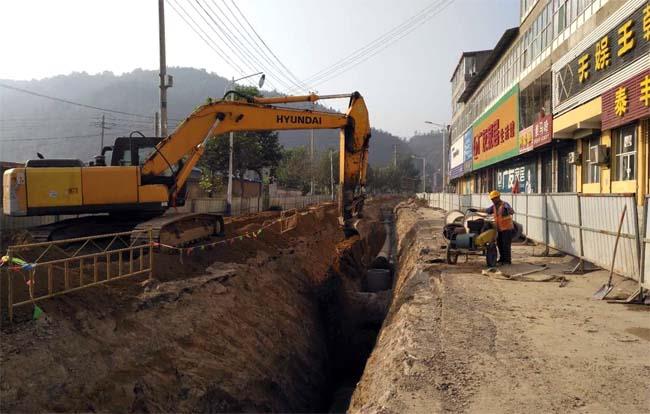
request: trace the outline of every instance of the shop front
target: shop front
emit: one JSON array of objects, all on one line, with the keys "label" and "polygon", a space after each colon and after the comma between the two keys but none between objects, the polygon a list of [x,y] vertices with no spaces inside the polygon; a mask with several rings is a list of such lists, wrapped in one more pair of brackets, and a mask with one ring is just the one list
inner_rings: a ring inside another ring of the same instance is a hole
[{"label": "shop front", "polygon": [[608,137],[610,144],[610,163],[611,193],[636,193],[640,204],[647,193],[648,169],[648,121],[650,117],[650,69],[640,73],[605,92],[602,96],[602,124],[603,136]]},{"label": "shop front", "polygon": [[486,193],[496,188],[498,171],[496,164],[519,155],[519,106],[518,102],[519,92],[518,85],[510,90],[475,122],[472,129],[472,169],[475,173],[475,192]]},{"label": "shop front", "polygon": [[[650,99],[650,80],[646,81],[650,67],[650,8],[647,1],[629,0],[627,4],[609,16],[574,48],[553,64],[553,141],[566,140],[566,144],[553,145],[553,156],[547,159],[548,167],[557,172],[557,190],[574,189],[579,192],[590,193],[637,193],[639,203],[648,188],[648,144],[647,135],[648,103]],[[542,160],[542,192],[547,188],[545,177],[549,175]],[[565,181],[573,176],[575,184],[570,186]]]},{"label": "shop front", "polygon": [[496,170],[496,189],[501,192],[506,193],[525,193],[530,194],[538,192],[537,169],[537,163],[535,157],[528,157],[528,159],[520,160],[508,163],[510,165],[504,166],[498,166]]}]

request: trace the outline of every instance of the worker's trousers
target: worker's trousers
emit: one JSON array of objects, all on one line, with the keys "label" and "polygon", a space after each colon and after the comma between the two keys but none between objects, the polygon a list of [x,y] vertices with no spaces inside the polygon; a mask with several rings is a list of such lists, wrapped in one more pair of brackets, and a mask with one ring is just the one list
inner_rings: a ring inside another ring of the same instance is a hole
[{"label": "worker's trousers", "polygon": [[511,262],[511,247],[513,234],[513,230],[508,230],[504,231],[499,231],[497,237],[497,245],[499,252],[499,262]]}]

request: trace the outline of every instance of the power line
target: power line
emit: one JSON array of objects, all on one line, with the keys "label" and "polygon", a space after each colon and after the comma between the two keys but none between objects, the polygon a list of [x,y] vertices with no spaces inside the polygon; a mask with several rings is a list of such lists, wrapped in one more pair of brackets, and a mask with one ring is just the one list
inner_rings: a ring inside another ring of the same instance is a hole
[{"label": "power line", "polygon": [[437,15],[450,5],[455,0],[437,0],[419,11],[415,14],[367,44],[359,48],[337,62],[309,77],[306,81],[311,83],[315,86],[329,80],[346,72],[379,53],[384,50],[397,41],[401,39]]},{"label": "power line", "polygon": [[[241,33],[235,26],[218,5],[213,0],[212,4],[218,9],[217,13],[205,0],[205,5],[221,24],[219,25],[215,23],[221,32],[230,40],[232,45],[238,50],[240,50],[249,58],[253,65],[253,70],[258,71],[263,71],[283,85],[288,91],[292,86],[284,81],[281,77],[276,75],[273,71],[267,68],[258,58],[255,53],[250,51],[237,35],[238,33],[241,37]],[[226,23],[221,19],[220,15],[222,15],[230,25]],[[268,84],[275,88],[270,80]],[[213,16],[209,16],[213,22],[214,22]],[[195,1],[200,5],[198,0]]]},{"label": "power line", "polygon": [[414,24],[424,22],[438,13],[428,16],[431,11],[441,11],[444,0],[437,0],[415,14],[367,44],[351,53],[336,63],[327,68],[322,70],[309,78],[312,82],[326,78],[331,78],[333,74],[338,71],[342,73],[359,63],[359,58],[363,61],[389,46],[393,42],[402,38],[401,34],[407,34],[419,26]]},{"label": "power line", "polygon": [[91,135],[77,135],[73,136],[51,137],[27,138],[18,138],[4,139],[0,139],[0,143],[7,142],[15,142],[20,141],[18,142],[29,141],[38,141],[53,140],[74,139],[85,138],[98,137],[100,134],[93,134]]},{"label": "power line", "polygon": [[[262,57],[265,61],[286,79],[299,88],[304,89],[304,85],[300,85],[300,80],[292,76],[292,74],[287,75],[287,72],[282,69],[278,64],[268,57],[264,50],[255,40],[250,33],[250,30],[247,30],[236,15],[228,5],[226,1],[222,1],[223,4],[233,19],[241,29],[240,33],[243,33],[242,37],[250,47],[252,47],[258,55]],[[221,9],[215,4],[217,8]]]},{"label": "power line", "polygon": [[76,102],[61,98],[51,96],[12,86],[4,84],[0,84],[0,87],[32,95],[39,97],[56,101],[72,105],[86,108],[96,110],[130,116],[153,119],[153,117],[145,115],[138,114],[115,110],[103,108],[91,105]]},{"label": "power line", "polygon": [[[232,55],[237,57],[244,67],[245,66],[246,71],[252,71],[253,69],[249,62],[242,58],[240,54],[236,53],[235,49],[225,40],[221,33],[217,31],[209,21],[204,17],[203,13],[197,9],[192,0],[188,1],[192,8],[199,16],[205,23],[217,36],[223,45],[228,48]],[[209,13],[205,12],[209,18]],[[240,71],[240,73],[244,74],[244,71]],[[214,23],[217,27],[216,23]]]},{"label": "power line", "polygon": [[[225,2],[221,2],[228,10],[233,19],[228,16],[215,0],[209,0],[219,12],[217,13],[206,3],[206,5],[224,25],[228,27],[234,38],[243,50],[253,59],[257,66],[265,72],[272,76],[274,80],[282,83],[287,90],[291,89],[295,87],[301,88],[301,85],[297,82],[281,68],[266,56],[261,49],[253,39],[253,44],[247,37],[252,38],[248,30],[242,24]],[[219,16],[223,17],[229,25],[225,24]]]},{"label": "power line", "polygon": [[289,69],[277,56],[266,43],[258,33],[246,17],[233,0],[230,0],[234,7],[242,17],[246,23],[250,28],[255,35],[263,45],[266,49],[285,70],[295,79],[301,84],[304,85],[302,89],[306,90],[313,89],[307,87],[305,83],[299,80]]},{"label": "power line", "polygon": [[[180,5],[173,0],[167,0],[167,2],[174,11],[211,49],[222,59],[229,65],[243,76],[244,72],[240,66],[227,57],[227,55],[218,45],[200,26],[184,8]],[[181,9],[194,24],[194,27],[178,10],[174,5]],[[195,27],[197,27],[205,36],[205,37],[199,33]],[[214,46],[205,38],[206,36],[214,45]],[[172,5],[171,1],[175,2]]]},{"label": "power line", "polygon": [[[225,24],[214,10],[209,7],[206,2],[206,6],[211,10],[209,11],[197,0],[194,1],[203,12],[203,14],[195,7],[192,1],[189,3],[212,30],[234,55],[238,57],[240,61],[246,65],[251,72],[257,71],[261,67],[254,57],[252,57],[246,48],[236,45],[237,41],[224,28]],[[292,87],[285,83],[281,78],[276,79],[282,84],[285,89],[289,89]],[[204,13],[212,22],[213,24],[207,21],[203,15]],[[273,85],[273,83],[269,80],[269,84]],[[215,18],[219,20],[219,23]]]}]

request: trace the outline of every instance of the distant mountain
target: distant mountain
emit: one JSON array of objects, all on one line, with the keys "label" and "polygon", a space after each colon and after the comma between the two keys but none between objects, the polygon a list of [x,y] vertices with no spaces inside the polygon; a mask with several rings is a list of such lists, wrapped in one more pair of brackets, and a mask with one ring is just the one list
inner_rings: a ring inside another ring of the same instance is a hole
[{"label": "distant mountain", "polygon": [[[102,112],[94,109],[80,107],[46,99],[0,87],[0,161],[23,161],[35,157],[37,151],[48,157],[90,159],[100,151],[100,123]],[[104,140],[106,146],[118,136],[124,136],[134,130],[140,130],[146,135],[154,135],[153,117],[158,108],[158,75],[156,71],[136,69],[132,72],[117,76],[110,72],[93,75],[85,73],[76,73],[39,80],[23,81],[0,80],[3,84],[94,106],[143,115],[138,117],[121,114],[105,113],[107,129]],[[229,80],[204,70],[191,68],[170,68],[169,72],[174,75],[174,87],[169,90],[169,120],[170,130],[197,106],[205,101],[207,97],[221,97]],[[435,168],[441,168],[441,135],[417,133],[409,139],[402,139],[384,130],[373,128],[370,149],[370,163],[376,167],[392,164],[396,154],[398,158],[409,157],[413,154],[427,158],[427,174],[431,175]],[[315,130],[314,134],[316,151],[322,151],[331,148],[338,148],[339,131]],[[281,131],[280,140],[284,147],[309,146],[310,131]],[[317,105],[318,110],[332,111],[328,107]],[[264,91],[267,96],[277,95],[276,91]],[[416,167],[421,168],[420,161],[415,161]],[[310,104],[300,104],[306,108]]]}]

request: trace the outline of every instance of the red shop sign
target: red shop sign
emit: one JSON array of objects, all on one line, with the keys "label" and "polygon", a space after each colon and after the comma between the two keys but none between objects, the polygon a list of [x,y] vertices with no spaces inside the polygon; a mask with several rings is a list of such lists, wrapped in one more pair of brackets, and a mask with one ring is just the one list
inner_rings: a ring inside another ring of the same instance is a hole
[{"label": "red shop sign", "polygon": [[602,96],[602,109],[601,122],[603,130],[611,129],[638,119],[650,116],[650,70],[646,70],[606,92]]},{"label": "red shop sign", "polygon": [[546,144],[551,142],[553,134],[553,120],[552,115],[547,115],[537,120],[533,125],[533,143],[534,147],[538,147]]}]

